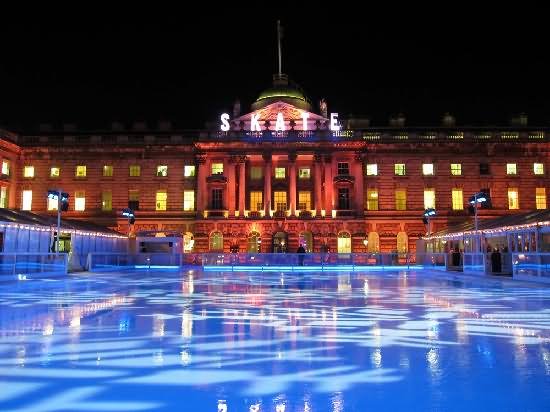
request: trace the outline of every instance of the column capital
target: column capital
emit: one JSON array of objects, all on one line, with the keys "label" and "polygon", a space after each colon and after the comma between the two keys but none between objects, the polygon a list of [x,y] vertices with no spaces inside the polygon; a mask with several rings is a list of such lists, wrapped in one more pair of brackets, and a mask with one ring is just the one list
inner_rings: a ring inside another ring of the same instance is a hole
[{"label": "column capital", "polygon": [[237,162],[240,163],[245,163],[247,159],[247,156],[245,155],[238,155],[237,158]]},{"label": "column capital", "polygon": [[288,160],[293,163],[296,162],[297,156],[298,155],[294,152],[290,152],[289,154],[288,152]]},{"label": "column capital", "polygon": [[314,160],[315,162],[319,162],[320,163],[322,161],[323,157],[324,156],[320,153],[314,153]]},{"label": "column capital", "polygon": [[206,161],[206,154],[204,153],[199,153],[195,154],[195,160],[197,164],[204,164]]},{"label": "column capital", "polygon": [[265,162],[271,162],[272,160],[272,153],[270,152],[266,152],[268,153],[264,153],[263,152],[262,157]]},{"label": "column capital", "polygon": [[332,155],[330,154],[325,154],[324,157],[324,162],[326,163],[330,163],[332,160]]},{"label": "column capital", "polygon": [[365,159],[366,154],[363,152],[355,152],[354,155],[354,159],[359,162],[363,162]]}]

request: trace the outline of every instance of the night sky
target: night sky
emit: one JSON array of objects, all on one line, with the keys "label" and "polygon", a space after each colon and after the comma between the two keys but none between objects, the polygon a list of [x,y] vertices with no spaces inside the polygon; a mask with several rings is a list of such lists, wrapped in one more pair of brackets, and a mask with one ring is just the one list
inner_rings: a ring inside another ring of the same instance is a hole
[{"label": "night sky", "polygon": [[[206,120],[215,120],[222,111],[231,111],[233,101],[239,97],[245,110],[262,90],[270,86],[272,75],[276,70],[276,14],[265,12],[255,18],[188,18],[185,22],[129,24],[115,21],[103,24],[41,25],[11,25],[8,21],[0,30],[0,126],[19,131],[31,131],[41,123],[77,123],[81,129],[109,129],[111,121],[147,121],[154,125],[160,119],[172,120],[177,128],[202,128]],[[327,99],[329,110],[345,115],[369,116],[373,125],[385,126],[391,113],[404,112],[409,125],[438,125],[443,112],[454,113],[460,125],[506,125],[513,114],[527,112],[530,124],[550,125],[550,98],[546,55],[549,50],[545,26],[531,21],[522,23],[522,18],[452,20],[445,18],[378,19],[376,14],[366,14],[360,18],[303,18],[296,13],[280,16],[284,27],[283,50],[283,71],[301,86],[316,104],[321,97]]]}]

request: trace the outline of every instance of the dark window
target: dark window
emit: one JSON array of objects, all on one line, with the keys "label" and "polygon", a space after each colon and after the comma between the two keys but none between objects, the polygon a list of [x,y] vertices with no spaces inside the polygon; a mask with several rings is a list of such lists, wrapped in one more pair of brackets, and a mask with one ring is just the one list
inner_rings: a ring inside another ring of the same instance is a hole
[{"label": "dark window", "polygon": [[338,175],[349,175],[349,163],[345,162],[339,162],[338,165]]},{"label": "dark window", "polygon": [[222,209],[222,189],[213,189],[212,192],[212,209],[217,210]]},{"label": "dark window", "polygon": [[139,200],[129,200],[128,203],[128,208],[129,208],[135,211],[138,210],[139,210]]},{"label": "dark window", "polygon": [[480,163],[479,170],[480,175],[486,175],[490,174],[490,170],[489,165],[488,163]]},{"label": "dark window", "polygon": [[338,189],[338,209],[341,210],[349,210],[350,208],[349,189],[347,188],[342,188]]},{"label": "dark window", "polygon": [[482,188],[481,187],[480,192],[486,193],[488,196],[488,198],[486,202],[484,202],[480,203],[480,208],[483,209],[488,209],[492,208],[491,199],[491,193],[490,188]]}]

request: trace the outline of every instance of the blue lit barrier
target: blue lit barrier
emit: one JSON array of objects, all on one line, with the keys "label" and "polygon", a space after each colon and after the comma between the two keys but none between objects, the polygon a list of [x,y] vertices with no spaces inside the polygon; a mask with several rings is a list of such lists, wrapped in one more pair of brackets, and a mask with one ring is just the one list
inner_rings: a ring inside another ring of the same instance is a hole
[{"label": "blue lit barrier", "polygon": [[15,254],[9,253],[0,253],[0,279],[4,280],[11,279],[28,279],[39,276],[51,276],[67,274],[68,264],[68,254],[45,253],[41,254],[31,253],[19,253]]},{"label": "blue lit barrier", "polygon": [[128,254],[124,253],[89,253],[86,266],[89,271],[129,270],[138,269],[174,269],[193,264],[198,264],[198,255],[194,254],[147,253]]},{"label": "blue lit barrier", "polygon": [[514,279],[546,282],[550,283],[550,253],[512,253],[512,261],[513,275]]}]

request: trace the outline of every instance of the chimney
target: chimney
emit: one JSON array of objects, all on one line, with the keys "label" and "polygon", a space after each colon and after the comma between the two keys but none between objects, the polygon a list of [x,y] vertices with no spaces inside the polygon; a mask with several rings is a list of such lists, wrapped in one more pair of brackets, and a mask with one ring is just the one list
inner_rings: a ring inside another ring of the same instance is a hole
[{"label": "chimney", "polygon": [[115,121],[111,123],[111,130],[114,131],[123,131],[125,128],[123,123],[116,121]]},{"label": "chimney", "polygon": [[170,121],[164,120],[162,120],[158,122],[158,129],[161,131],[168,131],[172,130],[172,125]]},{"label": "chimney", "polygon": [[77,127],[76,128],[76,124],[72,123],[66,123],[64,124],[63,125],[63,131],[66,132],[75,132]]},{"label": "chimney", "polygon": [[454,127],[456,124],[456,120],[454,116],[447,112],[442,116],[442,125],[446,127]]},{"label": "chimney", "polygon": [[528,124],[528,118],[527,114],[523,112],[516,116],[514,116],[512,117],[510,123],[513,126],[527,126]]},{"label": "chimney", "polygon": [[144,131],[147,129],[147,125],[146,122],[142,121],[138,121],[133,123],[132,128],[135,131]]},{"label": "chimney", "polygon": [[406,117],[401,113],[400,113],[396,116],[391,116],[389,120],[389,125],[392,127],[404,127],[405,125]]}]

